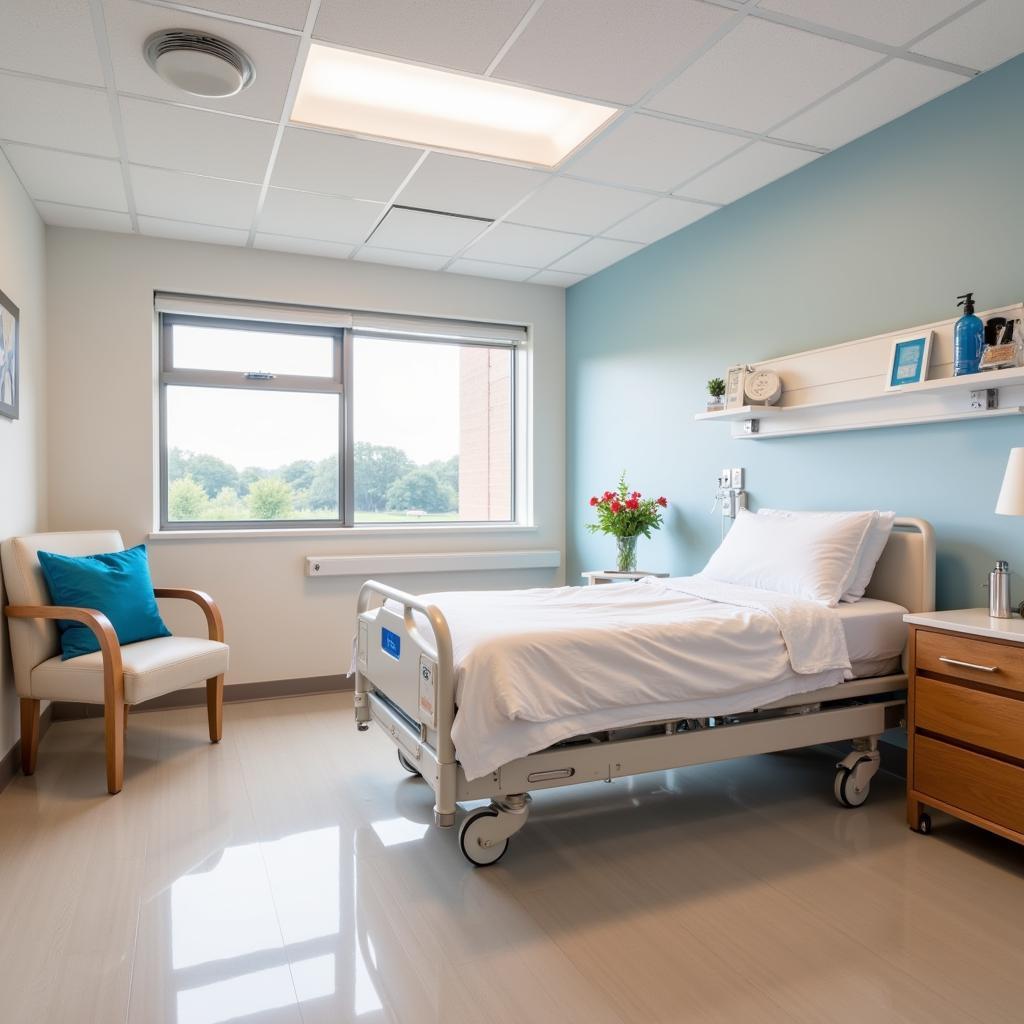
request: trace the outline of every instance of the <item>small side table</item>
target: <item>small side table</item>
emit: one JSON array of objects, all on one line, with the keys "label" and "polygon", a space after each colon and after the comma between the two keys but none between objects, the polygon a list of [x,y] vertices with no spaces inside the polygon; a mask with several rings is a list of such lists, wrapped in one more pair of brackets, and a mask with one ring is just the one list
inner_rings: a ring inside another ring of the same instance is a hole
[{"label": "small side table", "polygon": [[908,614],[904,619],[910,627],[908,647],[908,824],[924,834],[932,828],[925,806],[936,808],[1024,845],[1024,620],[1016,616],[1009,619],[989,618],[987,608]]},{"label": "small side table", "polygon": [[666,572],[659,572],[647,571],[621,572],[609,570],[592,570],[581,573],[582,577],[587,580],[587,585],[607,584],[622,581],[634,582],[645,577],[668,578],[670,574]]}]

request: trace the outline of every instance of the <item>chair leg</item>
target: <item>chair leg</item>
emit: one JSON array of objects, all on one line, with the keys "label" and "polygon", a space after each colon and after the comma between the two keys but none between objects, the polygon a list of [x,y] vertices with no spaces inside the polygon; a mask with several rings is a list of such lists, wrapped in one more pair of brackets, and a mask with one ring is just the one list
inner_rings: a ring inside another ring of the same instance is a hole
[{"label": "chair leg", "polygon": [[224,676],[220,675],[207,680],[207,701],[210,742],[215,743],[221,741],[223,726],[223,704]]},{"label": "chair leg", "polygon": [[23,698],[20,700],[21,720],[21,761],[23,773],[27,776],[33,775],[36,767],[40,730],[40,700]]},{"label": "chair leg", "polygon": [[119,793],[123,787],[124,775],[124,756],[125,706],[120,700],[104,704],[106,767],[108,792],[112,795]]}]

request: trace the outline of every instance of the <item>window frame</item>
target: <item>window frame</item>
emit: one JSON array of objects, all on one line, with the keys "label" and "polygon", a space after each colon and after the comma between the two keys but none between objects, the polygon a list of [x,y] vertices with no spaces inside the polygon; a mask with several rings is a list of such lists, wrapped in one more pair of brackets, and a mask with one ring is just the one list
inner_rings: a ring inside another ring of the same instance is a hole
[{"label": "window frame", "polygon": [[[521,465],[520,410],[523,349],[519,344],[373,327],[291,322],[232,316],[230,300],[224,300],[225,315],[158,310],[158,528],[161,533],[200,531],[261,531],[325,529],[339,530],[446,529],[491,527],[508,529],[519,525],[521,475],[529,471]],[[353,403],[351,394],[355,335],[367,338],[507,350],[510,358],[510,518],[499,520],[448,520],[424,522],[377,523],[355,522]],[[291,520],[234,520],[172,521],[168,519],[169,479],[167,432],[167,387],[176,386],[339,395],[338,457],[339,461],[338,517],[334,518]],[[330,336],[333,342],[332,376],[322,377],[277,374],[266,380],[245,376],[260,370],[232,371],[175,368],[173,364],[173,328],[182,325],[286,334]]]},{"label": "window frame", "polygon": [[[351,428],[351,403],[347,399],[345,384],[350,377],[351,347],[345,328],[233,318],[161,312],[159,316],[159,525],[161,532],[178,530],[344,528],[349,510],[346,503],[352,496],[351,480],[347,478],[345,459]],[[168,475],[167,390],[168,386],[179,386],[254,391],[337,395],[339,403],[338,459],[339,463],[338,517],[334,518],[291,520],[258,520],[170,521],[168,515],[169,485]],[[320,377],[278,374],[269,379],[251,379],[247,374],[261,371],[256,367],[247,371],[204,370],[173,367],[173,328],[178,325],[258,331],[269,333],[329,336],[332,340],[332,373],[330,377]]]}]

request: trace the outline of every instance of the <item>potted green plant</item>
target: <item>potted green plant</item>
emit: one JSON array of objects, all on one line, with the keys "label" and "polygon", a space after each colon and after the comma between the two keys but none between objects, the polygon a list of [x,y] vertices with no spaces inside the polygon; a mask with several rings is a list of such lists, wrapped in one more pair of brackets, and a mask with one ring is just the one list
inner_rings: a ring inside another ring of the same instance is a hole
[{"label": "potted green plant", "polygon": [[624,573],[636,572],[636,546],[639,535],[650,539],[652,530],[658,530],[663,524],[662,512],[669,506],[666,497],[646,498],[638,491],[629,491],[623,471],[615,491],[606,491],[599,497],[594,495],[590,500],[589,505],[597,510],[598,522],[586,525],[591,533],[602,533],[615,536],[617,543],[617,556],[616,571]]},{"label": "potted green plant", "polygon": [[716,377],[709,380],[707,384],[708,395],[707,406],[707,411],[715,411],[724,408],[723,398],[726,388],[725,382],[721,377]]}]

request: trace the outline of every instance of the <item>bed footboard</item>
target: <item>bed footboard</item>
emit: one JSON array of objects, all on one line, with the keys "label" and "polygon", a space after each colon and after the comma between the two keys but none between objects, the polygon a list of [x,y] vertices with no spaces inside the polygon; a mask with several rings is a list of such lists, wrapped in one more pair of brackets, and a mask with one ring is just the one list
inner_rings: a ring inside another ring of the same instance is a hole
[{"label": "bed footboard", "polygon": [[358,624],[354,706],[357,728],[364,731],[373,718],[389,733],[414,770],[432,786],[435,796],[435,823],[448,828],[455,824],[457,767],[451,731],[455,712],[455,697],[451,634],[441,610],[407,593],[370,579],[361,588],[358,600]]}]

